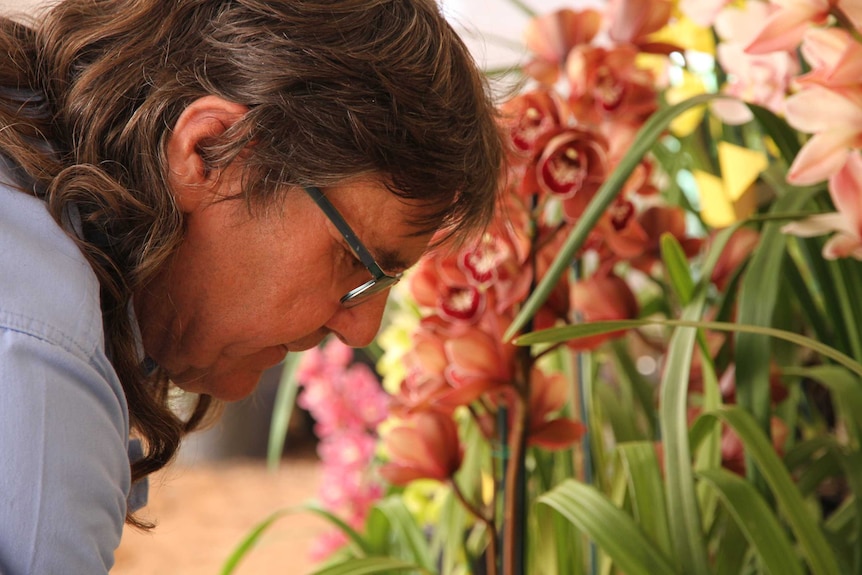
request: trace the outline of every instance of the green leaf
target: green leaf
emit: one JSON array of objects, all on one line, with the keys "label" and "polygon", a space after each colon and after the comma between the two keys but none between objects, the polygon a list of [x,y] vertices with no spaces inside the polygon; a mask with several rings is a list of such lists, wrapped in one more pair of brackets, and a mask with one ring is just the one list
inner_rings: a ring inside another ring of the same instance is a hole
[{"label": "green leaf", "polygon": [[[667,489],[672,496],[667,498],[668,516],[672,541],[683,572],[692,575],[708,575],[709,569],[705,543],[702,530],[702,518],[695,489],[687,424],[688,388],[690,369],[697,333],[697,329],[675,329],[668,346],[665,369],[660,388],[659,412]],[[682,318],[691,321],[701,316],[704,303],[704,289],[685,309]]]},{"label": "green leaf", "polygon": [[430,574],[432,572],[407,562],[401,560],[385,557],[353,558],[335,565],[331,565],[314,572],[312,575],[359,575],[390,574],[404,572],[413,573],[417,572]]},{"label": "green leaf", "polygon": [[694,294],[695,284],[691,276],[690,267],[688,260],[678,240],[672,234],[665,232],[660,239],[660,247],[663,263],[671,285],[678,299],[683,306],[690,302]]},{"label": "green leaf", "polygon": [[539,498],[538,502],[553,508],[596,542],[601,549],[610,556],[620,570],[628,575],[671,575],[675,572],[667,557],[652,544],[630,516],[615,506],[601,493],[593,487],[570,479]]},{"label": "green leaf", "polygon": [[652,442],[632,442],[620,444],[617,449],[624,467],[632,502],[632,506],[635,518],[641,528],[660,551],[669,556],[672,550],[665,504],[665,493],[661,470],[656,453],[656,445]]},{"label": "green leaf", "polygon": [[370,512],[369,522],[374,521],[378,522],[382,520],[389,525],[388,533],[390,537],[396,544],[396,548],[406,555],[402,558],[411,560],[424,569],[431,571],[435,567],[430,552],[430,543],[399,495],[393,495],[375,503]]},{"label": "green leaf", "polygon": [[862,365],[834,348],[802,335],[787,331],[767,327],[744,325],[736,323],[661,319],[635,319],[595,322],[566,326],[537,331],[519,337],[513,342],[517,345],[532,345],[540,343],[558,343],[578,338],[652,325],[664,325],[678,327],[690,327],[721,331],[756,333],[785,340],[813,350],[843,366],[857,375],[862,376]]},{"label": "green leaf", "polygon": [[291,512],[287,510],[281,510],[275,512],[254,527],[246,536],[234,550],[227,559],[220,572],[223,575],[230,575],[236,568],[240,562],[251,550],[256,544],[265,531],[276,521],[284,515]]},{"label": "green leaf", "polygon": [[282,457],[290,421],[293,410],[298,389],[298,382],[296,378],[296,372],[301,359],[302,353],[289,353],[285,359],[273,408],[273,413],[270,427],[267,454],[267,465],[270,470],[276,470]]},{"label": "green leaf", "polygon": [[698,476],[712,487],[719,495],[726,508],[744,533],[746,538],[759,555],[765,568],[774,575],[803,575],[804,573],[791,543],[785,533],[784,529],[762,497],[752,484],[735,474],[721,468],[701,471]]},{"label": "green leaf", "polygon": [[[786,236],[781,232],[779,222],[769,222],[764,227],[740,286],[737,323],[754,326],[768,326],[772,325],[779,290],[783,277],[782,270],[786,254]],[[760,333],[739,331],[736,335],[735,355],[736,393],[737,402],[751,412],[764,430],[769,429],[770,389],[769,380],[769,360],[771,356],[771,340]],[[803,193],[785,195],[774,202],[770,211],[780,213],[799,209],[809,201],[810,195]]]},{"label": "green leaf", "polygon": [[348,538],[348,543],[355,552],[361,555],[368,554],[370,550],[366,541],[352,528],[341,519],[314,502],[276,511],[255,526],[251,530],[230,555],[222,568],[221,575],[230,575],[242,559],[249,553],[259,540],[262,535],[279,519],[283,516],[300,512],[311,512],[321,516],[343,532]]},{"label": "green leaf", "polygon": [[543,278],[526,302],[503,336],[503,341],[509,341],[520,331],[535,314],[547,299],[559,279],[569,266],[575,254],[607,208],[621,191],[627,179],[643,158],[655,144],[674,118],[693,107],[703,105],[716,98],[727,97],[719,94],[701,94],[657,112],[651,116],[638,132],[631,147],[598,191],[579,219]]},{"label": "green leaf", "polygon": [[818,522],[810,514],[802,496],[765,433],[761,430],[752,416],[739,406],[728,406],[720,409],[702,414],[700,419],[718,418],[734,429],[745,447],[746,451],[761,472],[792,529],[814,575],[839,575],[840,571],[834,555]]},{"label": "green leaf", "polygon": [[760,106],[748,103],[748,106],[752,112],[756,120],[767,135],[771,138],[778,148],[785,163],[790,166],[801,147],[798,132],[792,129],[785,121],[769,110]]},{"label": "green leaf", "polygon": [[834,404],[841,416],[847,423],[847,428],[852,437],[857,448],[862,444],[862,387],[858,376],[853,375],[845,369],[837,366],[822,365],[808,368],[786,368],[781,371],[787,375],[804,377],[816,380],[829,389],[835,396]]}]

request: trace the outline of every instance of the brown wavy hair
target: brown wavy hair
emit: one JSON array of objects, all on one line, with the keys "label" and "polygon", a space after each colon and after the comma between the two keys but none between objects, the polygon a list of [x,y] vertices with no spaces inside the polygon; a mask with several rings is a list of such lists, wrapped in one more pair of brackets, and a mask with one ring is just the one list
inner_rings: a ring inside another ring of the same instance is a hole
[{"label": "brown wavy hair", "polygon": [[0,150],[36,183],[28,191],[44,198],[58,222],[72,204],[82,216],[83,238],[75,238],[99,278],[108,351],[128,399],[132,429],[145,441],[145,457],[131,465],[133,482],[165,466],[173,456],[183,435],[198,426],[212,406],[209,396],[200,396],[190,415],[180,418],[170,406],[172,386],[161,369],[149,374],[142,369],[129,308],[133,294],[159,271],[183,238],[183,220],[167,185],[165,144],[179,115],[192,100],[211,94],[249,107],[243,118],[199,151],[212,169],[226,166],[242,152],[244,183],[240,196],[252,210],[272,204],[298,185],[330,185],[361,174],[382,174],[391,193],[424,205],[413,223],[427,231],[444,228],[456,239],[484,225],[491,216],[504,153],[494,107],[483,78],[461,40],[443,18],[433,0],[63,0],[36,23],[0,19],[0,45],[10,57],[0,68]]}]

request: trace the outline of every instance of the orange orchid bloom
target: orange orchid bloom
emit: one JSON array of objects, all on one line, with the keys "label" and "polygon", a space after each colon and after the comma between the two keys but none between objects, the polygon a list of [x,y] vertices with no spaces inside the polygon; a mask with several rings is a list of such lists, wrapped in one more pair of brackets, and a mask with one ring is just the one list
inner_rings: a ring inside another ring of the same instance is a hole
[{"label": "orange orchid bloom", "polygon": [[536,145],[537,140],[545,133],[564,125],[566,116],[565,105],[560,99],[556,92],[546,89],[539,89],[516,96],[503,104],[500,109],[503,125],[507,128],[513,150],[517,159],[525,159],[531,157]]},{"label": "orange orchid bloom", "polygon": [[790,168],[787,178],[788,182],[797,185],[809,185],[825,180],[836,173],[846,164],[850,149],[862,147],[862,88],[835,91],[818,85],[813,85],[788,98],[786,104],[786,119],[791,126],[803,132],[814,135],[801,149]]},{"label": "orange orchid bloom", "polygon": [[572,113],[579,121],[595,125],[605,122],[641,124],[657,109],[656,79],[650,71],[637,67],[638,48],[627,44],[608,49],[594,46],[578,46],[570,51],[566,64],[566,71],[570,89],[569,102]]},{"label": "orange orchid bloom", "polygon": [[523,181],[522,192],[553,196],[562,199],[566,216],[573,220],[580,216],[585,208],[605,179],[609,170],[606,140],[599,134],[590,130],[572,127],[558,130],[546,135],[544,146],[535,164],[528,168]]},{"label": "orange orchid bloom", "polygon": [[533,369],[531,377],[530,399],[528,408],[529,420],[528,444],[548,449],[560,449],[571,446],[574,442],[578,441],[585,431],[584,426],[579,422],[555,415],[564,407],[568,397],[566,377],[559,373],[548,375],[537,369]]},{"label": "orange orchid bloom", "polygon": [[542,84],[553,85],[559,77],[561,67],[565,61],[570,50],[577,45],[589,43],[599,31],[601,23],[601,15],[595,10],[590,9],[579,11],[568,9],[563,9],[537,17],[529,22],[524,33],[524,37],[527,48],[536,55],[535,59],[524,66],[524,71]]},{"label": "orange orchid bloom", "polygon": [[391,459],[380,468],[380,475],[392,485],[405,485],[417,479],[433,479],[441,481],[449,479],[460,467],[463,460],[463,449],[460,442],[456,424],[449,415],[435,411],[421,411],[408,416],[402,423],[391,430],[384,437],[384,445]]},{"label": "orange orchid bloom", "polygon": [[[572,312],[578,315],[577,321],[581,323],[595,321],[629,319],[637,317],[639,308],[636,298],[628,284],[620,277],[610,271],[605,272],[599,271],[586,279],[572,284],[571,289],[571,306]],[[576,339],[569,342],[569,346],[575,349],[593,349],[605,341],[621,335],[622,331]]]},{"label": "orange orchid bloom", "polygon": [[503,342],[501,326],[495,326],[499,329],[472,328],[446,340],[443,345],[449,365],[446,370],[446,379],[454,389],[441,400],[448,406],[467,405],[482,395],[503,388],[511,384],[514,368],[514,346]]},{"label": "orange orchid bloom", "polygon": [[632,44],[638,47],[639,51],[649,53],[668,54],[681,48],[676,46],[650,40],[650,35],[658,31],[667,25],[672,14],[674,3],[670,0],[610,0],[607,11],[607,18],[611,23],[609,30],[609,37],[618,44]]}]

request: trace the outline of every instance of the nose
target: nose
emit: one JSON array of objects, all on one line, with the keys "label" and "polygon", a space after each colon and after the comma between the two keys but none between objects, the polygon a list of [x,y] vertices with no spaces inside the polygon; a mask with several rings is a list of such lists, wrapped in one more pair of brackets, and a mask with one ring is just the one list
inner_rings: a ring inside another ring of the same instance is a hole
[{"label": "nose", "polygon": [[372,342],[379,330],[388,295],[388,290],[355,307],[349,308],[339,306],[328,322],[325,327],[340,338],[343,342],[352,347],[366,347]]}]

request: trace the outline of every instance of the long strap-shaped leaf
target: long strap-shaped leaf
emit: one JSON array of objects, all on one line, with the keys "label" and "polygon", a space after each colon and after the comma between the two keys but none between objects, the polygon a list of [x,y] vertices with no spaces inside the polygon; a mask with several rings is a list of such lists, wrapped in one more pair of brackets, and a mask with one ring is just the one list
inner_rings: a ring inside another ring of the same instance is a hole
[{"label": "long strap-shaped leaf", "polygon": [[594,487],[569,479],[540,497],[537,502],[552,507],[583,532],[593,539],[626,575],[673,575],[675,571],[669,561],[647,538],[631,517],[612,503]]},{"label": "long strap-shaped leaf", "polygon": [[419,573],[428,574],[433,573],[414,565],[397,559],[382,557],[367,557],[369,558],[352,559],[346,562],[326,567],[313,573],[313,575],[371,575],[375,574],[410,573]]},{"label": "long strap-shaped leaf", "polygon": [[725,322],[660,319],[635,319],[631,320],[598,321],[587,324],[570,325],[533,332],[519,337],[515,341],[515,345],[531,345],[541,343],[557,343],[574,339],[651,325],[664,325],[678,327],[693,327],[710,330],[734,332],[751,332],[778,338],[811,349],[843,366],[855,374],[862,376],[862,365],[849,356],[827,345],[802,335],[788,331],[774,328]]},{"label": "long strap-shaped leaf", "polygon": [[761,559],[763,565],[771,575],[803,575],[804,571],[796,558],[796,554],[782,526],[757,490],[747,481],[741,477],[722,468],[701,471],[698,475],[716,491],[727,509]]},{"label": "long strap-shaped leaf", "polygon": [[758,467],[790,525],[814,575],[839,575],[840,571],[833,552],[825,538],[819,522],[813,518],[793,480],[767,437],[750,414],[738,406],[727,406],[700,416],[703,421],[716,417],[731,426],[740,438],[746,450]]},{"label": "long strap-shaped leaf", "polygon": [[713,99],[726,96],[714,94],[701,94],[655,113],[643,126],[634,139],[634,143],[613,172],[600,188],[578,221],[544,277],[530,296],[504,335],[504,341],[511,340],[535,314],[548,297],[559,279],[571,263],[575,254],[607,208],[620,192],[631,173],[658,140],[673,119],[690,108],[705,104]]}]

